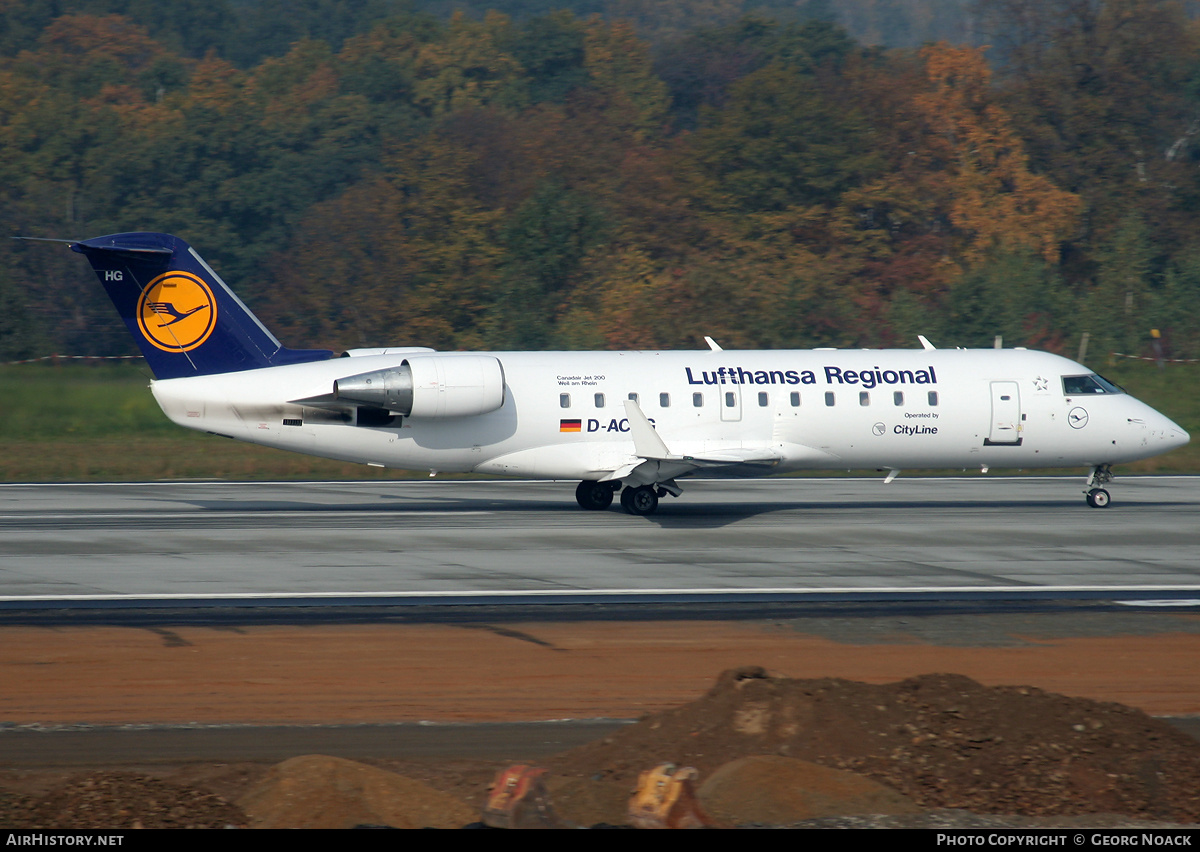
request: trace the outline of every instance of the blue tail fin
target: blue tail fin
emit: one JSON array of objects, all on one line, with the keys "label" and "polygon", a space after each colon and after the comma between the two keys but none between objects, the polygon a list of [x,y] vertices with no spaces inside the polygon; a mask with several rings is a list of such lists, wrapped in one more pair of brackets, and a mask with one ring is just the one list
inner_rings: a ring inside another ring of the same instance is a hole
[{"label": "blue tail fin", "polygon": [[332,358],[329,350],[291,350],[284,348],[191,247],[179,237],[154,233],[124,233],[71,243],[71,248],[87,257],[137,343],[156,378],[164,379],[233,372]]}]

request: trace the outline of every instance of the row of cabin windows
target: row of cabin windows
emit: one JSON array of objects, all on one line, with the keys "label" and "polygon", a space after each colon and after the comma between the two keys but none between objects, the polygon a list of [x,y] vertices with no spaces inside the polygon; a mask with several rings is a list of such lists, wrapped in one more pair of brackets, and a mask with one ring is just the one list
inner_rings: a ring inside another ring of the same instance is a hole
[{"label": "row of cabin windows", "polygon": [[[724,394],[724,403],[726,407],[732,408],[737,406],[737,393],[727,390]],[[892,391],[893,405],[899,407],[905,405],[905,395],[903,391]],[[871,394],[867,391],[860,391],[858,395],[859,405],[865,407],[871,405]],[[788,396],[791,407],[801,407],[801,393],[793,390]],[[692,405],[697,408],[704,407],[704,394],[696,391],[692,395]],[[836,403],[836,394],[832,391],[828,391],[823,394],[826,407],[833,407]],[[769,395],[766,391],[757,393],[757,400],[759,407],[767,407],[769,403]],[[927,404],[932,407],[939,405],[937,391],[927,391]],[[605,407],[605,393],[594,393],[594,406],[599,409]],[[571,395],[567,393],[560,393],[560,407],[566,409],[571,407]],[[659,407],[664,408],[670,407],[670,393],[659,393]],[[628,398],[636,403],[640,400],[638,393],[629,393]]]}]

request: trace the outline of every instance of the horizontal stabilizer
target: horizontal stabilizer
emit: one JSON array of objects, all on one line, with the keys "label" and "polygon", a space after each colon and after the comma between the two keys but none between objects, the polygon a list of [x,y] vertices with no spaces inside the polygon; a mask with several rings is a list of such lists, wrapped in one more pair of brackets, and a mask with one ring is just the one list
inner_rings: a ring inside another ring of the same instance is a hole
[{"label": "horizontal stabilizer", "polygon": [[[165,260],[173,255],[174,251],[169,248],[114,244],[105,246],[88,246],[84,249],[75,249],[83,253],[91,252],[96,253],[106,253],[118,255],[130,255],[136,257],[148,258],[159,257]],[[78,242],[71,242],[72,248],[86,244]]]}]

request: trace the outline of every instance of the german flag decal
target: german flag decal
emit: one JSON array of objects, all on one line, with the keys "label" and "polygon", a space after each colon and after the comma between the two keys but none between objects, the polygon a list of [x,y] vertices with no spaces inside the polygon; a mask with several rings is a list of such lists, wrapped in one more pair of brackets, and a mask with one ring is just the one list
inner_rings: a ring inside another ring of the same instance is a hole
[{"label": "german flag decal", "polygon": [[560,432],[581,432],[581,427],[582,421],[579,419],[560,419]]}]

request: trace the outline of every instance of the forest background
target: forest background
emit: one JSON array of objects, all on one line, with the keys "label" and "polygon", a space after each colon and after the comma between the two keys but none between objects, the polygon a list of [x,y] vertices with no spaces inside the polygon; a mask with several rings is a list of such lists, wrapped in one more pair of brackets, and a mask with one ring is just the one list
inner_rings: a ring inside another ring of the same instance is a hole
[{"label": "forest background", "polygon": [[[696,348],[708,334],[728,348],[913,346],[918,332],[944,346],[1028,345],[1075,356],[1086,332],[1092,359],[1151,353],[1150,328],[1160,329],[1165,357],[1200,358],[1200,34],[1196,4],[1143,0],[521,0],[470,3],[333,0],[0,0],[0,223],[8,234],[77,239],[133,229],[176,233],[190,242],[286,343],[296,347],[423,345],[446,349]],[[0,359],[132,353],[132,343],[82,259],[60,247],[4,239],[0,245]]]}]

